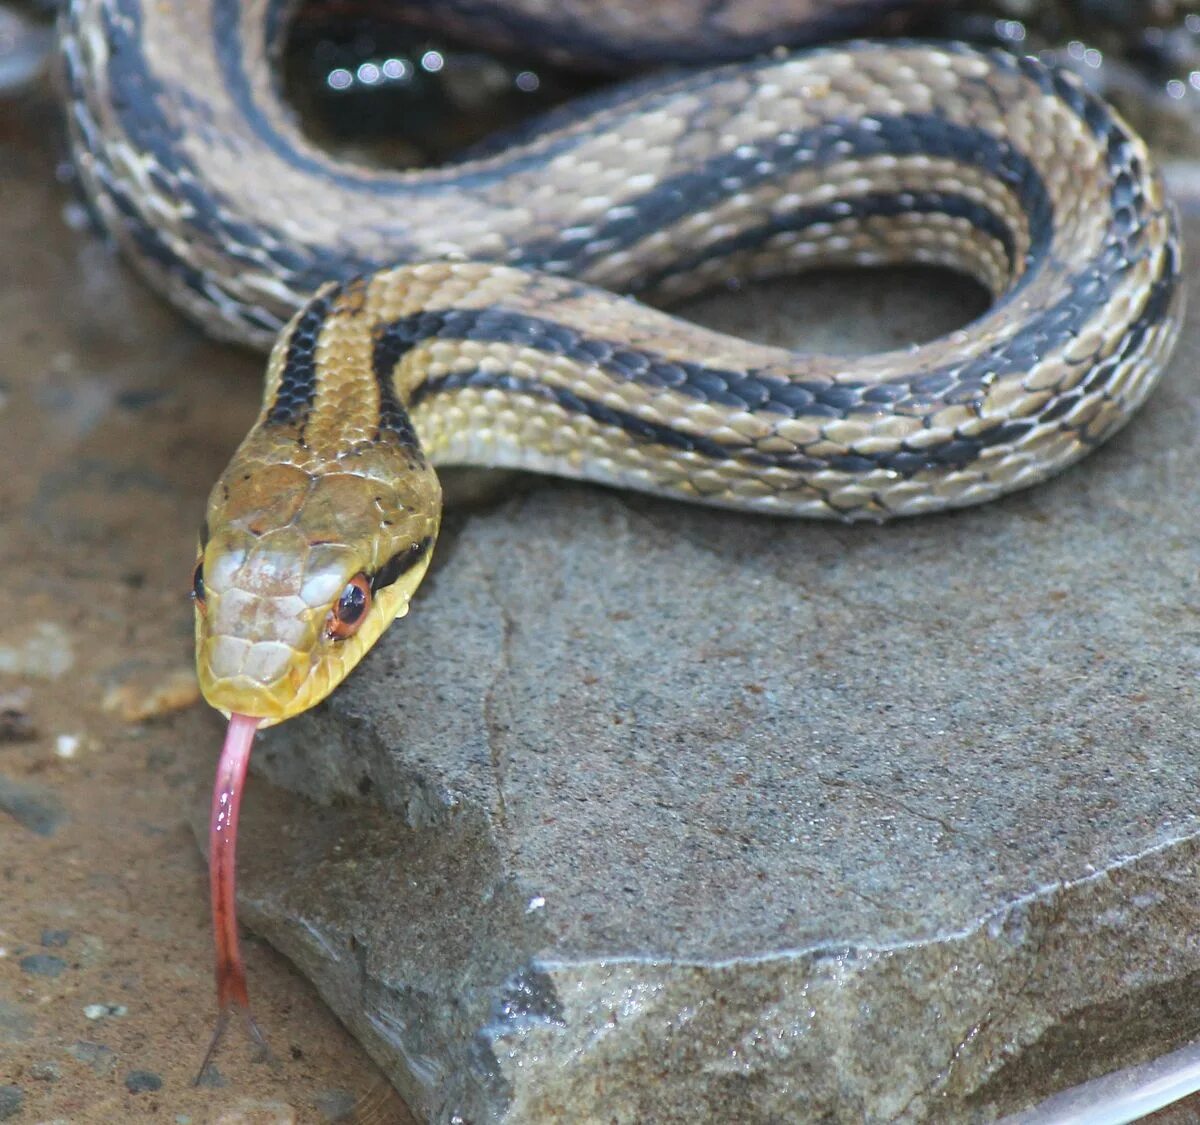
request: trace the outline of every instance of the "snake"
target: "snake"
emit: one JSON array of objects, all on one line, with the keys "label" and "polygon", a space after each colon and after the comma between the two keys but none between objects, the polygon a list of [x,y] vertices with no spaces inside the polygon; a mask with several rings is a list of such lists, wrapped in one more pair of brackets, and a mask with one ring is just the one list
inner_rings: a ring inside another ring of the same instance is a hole
[{"label": "snake", "polygon": [[[410,603],[430,563],[441,519],[440,465],[518,468],[773,516],[879,521],[973,505],[1040,482],[1115,434],[1154,388],[1178,334],[1183,305],[1179,227],[1146,144],[1076,76],[1030,59],[953,42],[871,39],[768,50],[845,30],[893,5],[842,0],[673,0],[655,6],[614,0],[565,0],[539,25],[539,0],[409,5],[500,43],[543,41],[550,56],[616,65],[662,59],[676,63],[553,111],[495,148],[443,167],[397,172],[339,162],[306,139],[271,77],[293,6],[279,0],[72,0],[61,23],[63,85],[75,161],[94,212],[139,272],[214,336],[270,351],[260,415],[209,496],[193,580],[197,668],[204,697],[231,720],[214,793],[211,856],[220,1028],[248,1003],[236,927],[233,864],[238,802],[254,733],[323,701]],[[912,348],[856,358],[806,354],[726,336],[661,310],[696,293],[815,267],[914,264],[948,267],[984,285],[991,306],[966,327]],[[751,56],[696,69],[699,57]]]}]

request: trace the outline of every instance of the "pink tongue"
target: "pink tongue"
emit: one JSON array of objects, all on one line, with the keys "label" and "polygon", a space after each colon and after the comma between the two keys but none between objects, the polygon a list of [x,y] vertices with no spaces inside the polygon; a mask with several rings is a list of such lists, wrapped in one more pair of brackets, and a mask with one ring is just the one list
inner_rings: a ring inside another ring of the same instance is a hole
[{"label": "pink tongue", "polygon": [[233,1013],[240,1012],[250,1036],[269,1058],[266,1042],[250,1014],[245,971],[240,949],[236,913],[236,841],[240,804],[254,736],[260,719],[232,713],[218,765],[213,794],[210,827],[210,871],[211,905],[216,953],[215,971],[219,1014],[215,1031],[197,1079],[205,1072],[217,1049]]}]

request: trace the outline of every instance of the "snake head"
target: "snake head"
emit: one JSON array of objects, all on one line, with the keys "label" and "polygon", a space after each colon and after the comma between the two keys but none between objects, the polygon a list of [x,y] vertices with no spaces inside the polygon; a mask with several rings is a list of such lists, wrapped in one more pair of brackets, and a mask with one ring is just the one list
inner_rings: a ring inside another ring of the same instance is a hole
[{"label": "snake head", "polygon": [[407,458],[405,465],[387,464],[389,450],[374,447],[321,464],[296,463],[243,447],[212,491],[193,584],[198,678],[206,700],[220,711],[258,717],[266,727],[311,707],[331,692],[396,617],[403,616],[429,564],[441,512],[440,487],[432,470]]}]

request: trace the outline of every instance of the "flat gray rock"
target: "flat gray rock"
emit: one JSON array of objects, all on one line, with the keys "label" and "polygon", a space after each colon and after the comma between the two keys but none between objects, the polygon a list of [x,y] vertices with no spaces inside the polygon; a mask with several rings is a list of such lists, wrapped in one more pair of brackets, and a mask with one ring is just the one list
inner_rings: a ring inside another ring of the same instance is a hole
[{"label": "flat gray rock", "polygon": [[[1200,321],[1193,317],[1170,376],[1129,430],[1057,481],[985,508],[884,527],[821,525],[719,513],[585,486],[541,482],[494,507],[452,517],[419,601],[329,704],[262,737],[245,817],[244,917],[307,974],[419,1112],[438,1122],[727,1122],[992,1120],[1088,1077],[1168,1051],[1192,1033],[1200,968],[1198,851],[1200,599],[1196,591]],[[770,287],[725,303],[722,325],[820,348],[842,334],[858,349],[887,344],[915,300],[926,335],[963,320],[969,298],[943,280],[934,324],[927,274],[900,280]]]}]

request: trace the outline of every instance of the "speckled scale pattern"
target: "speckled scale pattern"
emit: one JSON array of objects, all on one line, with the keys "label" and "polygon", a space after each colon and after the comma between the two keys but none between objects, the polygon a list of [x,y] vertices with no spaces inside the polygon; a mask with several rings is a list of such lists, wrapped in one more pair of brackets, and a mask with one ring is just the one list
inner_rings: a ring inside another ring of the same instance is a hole
[{"label": "speckled scale pattern", "polygon": [[[305,142],[276,98],[266,60],[287,8],[280,0],[74,0],[63,21],[66,88],[76,159],[97,211],[146,276],[213,333],[265,347],[285,322],[270,358],[262,415],[212,496],[206,558],[241,558],[220,598],[255,581],[246,561],[278,527],[304,528],[310,551],[338,544],[344,563],[370,575],[436,534],[441,495],[431,465],[458,463],[522,467],[709,503],[790,515],[876,520],[971,504],[1032,484],[1080,457],[1124,423],[1153,387],[1177,333],[1182,305],[1177,224],[1142,140],[1075,78],[1030,60],[949,43],[855,42],[641,80],[557,113],[510,148],[463,165],[403,174],[341,166]],[[994,305],[966,329],[909,351],[844,360],[755,345],[671,318],[627,295],[673,300],[709,287],[820,266],[900,263],[945,265],[976,277],[993,292]],[[317,650],[271,665],[308,684],[296,697],[312,702],[353,663]],[[754,0],[671,0],[701,31],[714,17],[770,9]],[[197,633],[210,645],[221,628],[265,638],[278,610],[256,606]],[[258,682],[279,652],[252,658],[243,644],[205,690],[216,699],[256,660]],[[423,567],[400,580],[390,612],[401,612]],[[275,679],[263,714],[282,715],[287,694]],[[635,5],[609,4],[594,19],[637,16]],[[465,0],[449,9],[467,19],[484,6]],[[521,0],[517,22],[546,6]],[[572,20],[591,0],[556,9]]]},{"label": "speckled scale pattern", "polygon": [[294,422],[303,417],[313,404],[317,389],[317,342],[339,287],[323,291],[309,302],[300,313],[287,338],[286,356],[282,368],[283,377],[275,389],[270,421],[276,424]]},{"label": "speckled scale pattern", "polygon": [[[1034,482],[1082,455],[1119,426],[1150,389],[1177,328],[1179,251],[1172,214],[1140,139],[1074,80],[1033,62],[956,46],[866,44],[803,55],[778,65],[804,67],[808,89],[823,89],[838,115],[805,129],[762,135],[682,174],[704,187],[693,196],[721,208],[752,189],[777,204],[777,171],[792,193],[790,234],[808,236],[838,261],[933,260],[973,273],[992,287],[996,303],[970,330],[905,353],[847,361],[796,354],[718,335],[587,284],[538,271],[477,262],[429,262],[377,272],[356,282],[352,308],[342,309],[327,288],[300,310],[277,346],[263,415],[351,444],[372,431],[424,449],[435,463],[515,465],[721,504],[792,514],[875,520],[973,503]],[[743,225],[735,254],[756,256],[751,274],[781,266],[771,237],[758,248]],[[312,348],[323,356],[321,398],[296,416],[297,389],[310,385]],[[649,184],[612,221],[623,226],[662,185]],[[870,100],[879,114],[846,119],[850,92]],[[689,236],[689,271],[728,247],[717,240],[711,257]],[[563,231],[566,244],[615,229],[602,225]],[[662,236],[649,230],[626,245]]]},{"label": "speckled scale pattern", "polygon": [[[71,128],[83,179],[101,216],[138,265],[169,297],[217,334],[267,348],[278,329],[321,283],[388,266],[455,255],[550,270],[612,289],[675,299],[733,278],[769,276],[818,264],[858,264],[915,260],[963,267],[995,289],[1011,271],[1008,250],[1019,261],[1029,249],[1030,185],[1061,204],[1074,167],[1087,168],[1095,146],[1094,131],[1050,86],[1048,94],[1013,63],[954,46],[861,44],[764,59],[690,75],[644,80],[589,101],[585,110],[555,114],[554,127],[484,161],[401,175],[341,166],[305,142],[276,98],[266,59],[267,40],[281,31],[284,7],[273,0],[144,3],[140,0],[76,0],[64,19],[64,58]],[[670,26],[700,47],[716,14],[741,26],[775,7],[748,0],[727,5],[675,0],[673,22],[623,4],[597,5],[581,0],[571,19]],[[796,18],[829,15],[833,5],[796,5]],[[996,150],[981,163],[972,140]]]}]

